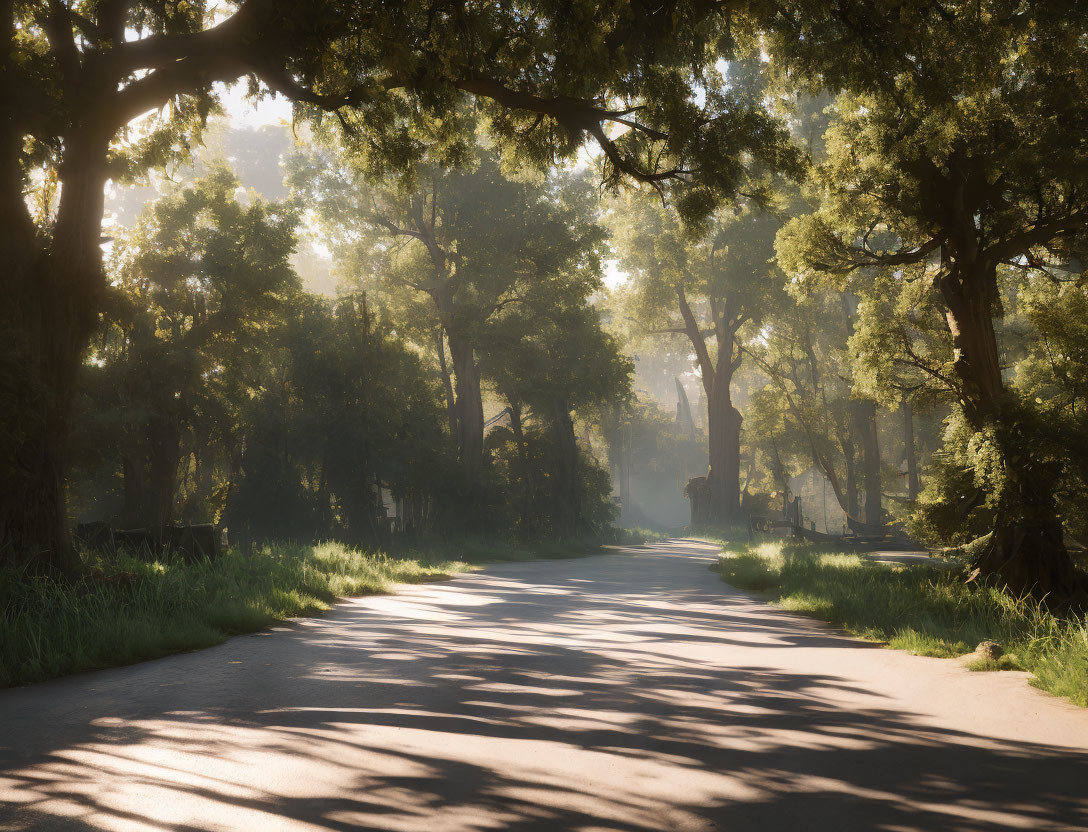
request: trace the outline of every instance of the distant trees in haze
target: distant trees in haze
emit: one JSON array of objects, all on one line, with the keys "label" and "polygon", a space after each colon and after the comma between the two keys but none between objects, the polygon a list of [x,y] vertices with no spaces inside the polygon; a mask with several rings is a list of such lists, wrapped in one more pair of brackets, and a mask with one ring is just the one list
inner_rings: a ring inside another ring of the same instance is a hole
[{"label": "distant trees in haze", "polygon": [[[158,528],[177,520],[220,523],[242,538],[309,539],[332,536],[359,544],[387,540],[386,499],[398,501],[403,524],[418,534],[479,532],[533,538],[597,533],[613,519],[608,476],[576,440],[573,413],[592,419],[596,409],[627,395],[629,368],[588,300],[601,282],[595,247],[601,239],[581,182],[545,189],[505,179],[491,161],[477,173],[447,177],[433,224],[416,233],[451,252],[448,272],[438,270],[429,248],[387,247],[389,215],[371,228],[373,197],[353,190],[355,214],[337,214],[337,238],[352,237],[356,251],[333,245],[345,268],[369,264],[334,301],[307,294],[290,266],[298,220],[299,192],[287,203],[238,195],[238,180],[224,166],[157,199],[131,230],[115,239],[108,307],[80,388],[72,488],[81,517],[111,520],[120,526]],[[469,465],[461,422],[466,408],[453,406],[454,426],[447,421],[445,345],[428,339],[437,326],[467,344],[471,366],[453,362],[458,400],[470,395],[476,418]],[[485,454],[483,412],[484,379],[507,408]],[[406,289],[420,293],[433,304],[420,319],[418,304],[398,305]],[[385,207],[399,204],[387,191]]]},{"label": "distant trees in haze", "polygon": [[781,281],[773,276],[773,244],[780,222],[756,206],[744,205],[714,215],[703,232],[692,234],[672,212],[645,200],[630,200],[613,208],[615,243],[621,263],[631,276],[632,301],[626,307],[640,328],[653,334],[684,339],[692,352],[706,398],[709,465],[706,481],[706,496],[696,495],[700,507],[693,518],[702,525],[732,526],[742,525],[740,476],[742,415],[732,401],[733,378],[745,361],[743,345],[753,327],[757,328],[773,293],[781,290]]},{"label": "distant trees in haze", "polygon": [[[582,178],[572,177],[536,184],[503,176],[495,153],[482,150],[470,163],[474,169],[448,171],[420,165],[402,179],[379,184],[367,182],[354,153],[297,157],[291,177],[300,199],[315,207],[323,237],[339,261],[339,272],[350,285],[370,286],[407,332],[427,351],[437,351],[460,459],[470,473],[482,463],[484,419],[483,380],[488,373],[489,340],[518,316],[542,316],[585,304],[591,293],[600,288],[600,248],[605,235],[595,222],[590,188]],[[495,372],[502,372],[507,355],[489,361]]]}]

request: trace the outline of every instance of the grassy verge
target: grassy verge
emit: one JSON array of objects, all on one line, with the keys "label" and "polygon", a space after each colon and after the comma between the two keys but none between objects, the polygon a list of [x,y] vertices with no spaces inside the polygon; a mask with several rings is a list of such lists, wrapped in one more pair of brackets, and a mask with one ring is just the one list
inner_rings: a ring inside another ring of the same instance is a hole
[{"label": "grassy verge", "polygon": [[84,576],[73,583],[0,572],[0,687],[35,682],[75,672],[125,664],[214,645],[231,636],[258,630],[275,621],[328,609],[338,598],[389,591],[391,584],[421,582],[471,569],[474,564],[579,556],[600,550],[600,541],[570,541],[515,547],[497,542],[472,541],[386,555],[359,551],[336,543],[309,545],[279,544],[247,556],[232,551],[212,563],[150,563],[120,554],[108,558],[88,556]]},{"label": "grassy verge", "polygon": [[822,618],[861,637],[924,656],[951,657],[970,653],[982,640],[998,641],[1008,653],[999,662],[975,662],[970,665],[973,670],[1024,669],[1034,674],[1033,685],[1088,707],[1088,619],[1057,617],[1031,600],[1017,599],[990,587],[966,587],[955,572],[926,565],[879,564],[856,554],[830,553],[805,545],[764,544],[756,546],[724,544],[721,565],[722,580],[736,587],[767,593],[778,607]]}]

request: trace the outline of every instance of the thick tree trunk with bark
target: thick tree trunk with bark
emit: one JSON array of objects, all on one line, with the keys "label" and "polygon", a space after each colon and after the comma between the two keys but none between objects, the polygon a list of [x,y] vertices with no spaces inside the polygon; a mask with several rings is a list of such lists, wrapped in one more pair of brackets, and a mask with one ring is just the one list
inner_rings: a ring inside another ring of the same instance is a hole
[{"label": "thick tree trunk with bark", "polygon": [[740,444],[742,416],[732,403],[730,388],[732,375],[727,362],[724,368],[720,362],[712,384],[707,391],[708,405],[708,432],[709,468],[707,478],[709,497],[707,525],[719,527],[728,527],[740,523]]},{"label": "thick tree trunk with bark", "polygon": [[709,466],[705,484],[706,499],[693,499],[693,524],[725,528],[741,523],[740,498],[740,436],[742,417],[731,401],[731,381],[741,362],[741,354],[734,355],[736,334],[744,319],[740,312],[732,307],[729,299],[710,302],[719,355],[716,367],[710,355],[704,336],[683,289],[677,289],[678,301],[685,332],[693,346],[699,366],[708,405],[708,452]]},{"label": "thick tree trunk with bark", "polygon": [[961,384],[961,402],[965,417],[975,432],[987,432],[1003,464],[1003,483],[997,496],[995,527],[985,548],[976,560],[974,576],[1006,586],[1011,592],[1061,603],[1071,600],[1083,603],[1088,592],[1083,576],[1078,574],[1063,543],[1063,531],[1054,496],[1061,471],[1061,463],[1038,452],[1046,438],[1004,383],[994,320],[998,308],[996,300],[996,264],[983,262],[966,271],[960,266],[942,278],[939,285],[947,305],[947,319],[955,347],[955,371]]},{"label": "thick tree trunk with bark", "polygon": [[[66,572],[76,568],[78,560],[68,534],[64,497],[65,458],[76,381],[89,340],[96,324],[96,314],[105,285],[101,265],[101,226],[107,139],[89,124],[70,141],[61,170],[62,192],[51,240],[43,240],[24,217],[13,216],[4,230],[2,253],[7,274],[2,330],[12,365],[4,370],[16,376],[3,382],[26,394],[19,407],[5,411],[3,460],[7,469],[0,509],[0,556],[42,571]],[[0,196],[5,216],[12,213],[13,194],[8,190]],[[21,188],[5,174],[3,188],[19,187],[16,193],[21,202]],[[7,157],[0,164],[10,165]]]},{"label": "thick tree trunk with bark", "polygon": [[483,463],[483,439],[484,421],[481,378],[471,343],[462,337],[456,336],[451,332],[448,337],[455,379],[455,405],[457,420],[457,436],[460,460],[465,469],[476,471]]}]

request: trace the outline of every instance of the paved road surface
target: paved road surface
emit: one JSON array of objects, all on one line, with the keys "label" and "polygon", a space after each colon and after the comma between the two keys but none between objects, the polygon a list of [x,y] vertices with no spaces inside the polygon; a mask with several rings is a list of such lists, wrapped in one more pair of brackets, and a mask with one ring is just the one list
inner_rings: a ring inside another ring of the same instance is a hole
[{"label": "paved road surface", "polygon": [[323,619],[298,621],[209,650],[0,693],[0,830],[425,830],[845,830],[1088,829],[1088,713],[1027,687],[1022,674],[970,674],[951,661],[918,658],[856,642],[812,622],[777,611],[725,586],[707,569],[715,550],[699,543],[676,541],[626,553],[569,561],[502,565],[454,581],[404,589],[400,595],[348,601]]}]

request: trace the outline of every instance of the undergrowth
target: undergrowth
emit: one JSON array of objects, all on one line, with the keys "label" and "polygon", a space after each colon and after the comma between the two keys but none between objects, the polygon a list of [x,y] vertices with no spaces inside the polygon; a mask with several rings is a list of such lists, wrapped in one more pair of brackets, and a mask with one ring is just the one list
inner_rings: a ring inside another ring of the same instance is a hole
[{"label": "undergrowth", "polygon": [[1088,618],[1059,617],[1029,598],[1016,598],[993,587],[974,587],[965,584],[957,573],[925,564],[905,565],[874,562],[861,555],[819,551],[808,545],[767,543],[759,545],[725,544],[721,561],[721,579],[734,586],[768,593],[776,606],[824,619],[861,637],[920,655],[944,657],[967,655],[984,639],[999,642],[1007,653],[997,662],[976,662],[969,666],[977,670],[1023,669],[1032,672],[1034,685],[1088,707]]}]

